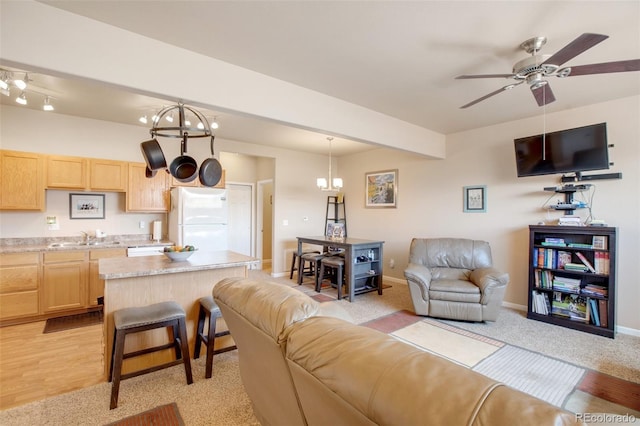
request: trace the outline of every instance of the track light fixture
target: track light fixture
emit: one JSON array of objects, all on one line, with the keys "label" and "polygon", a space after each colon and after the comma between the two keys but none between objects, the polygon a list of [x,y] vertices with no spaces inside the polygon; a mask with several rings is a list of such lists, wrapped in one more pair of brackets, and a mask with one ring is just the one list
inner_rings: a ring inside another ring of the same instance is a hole
[{"label": "track light fixture", "polygon": [[29,80],[28,75],[28,73],[25,73],[23,79],[16,78],[14,81],[14,83],[19,89],[24,91],[26,88]]},{"label": "track light fixture", "polygon": [[20,96],[19,95],[16,99],[16,102],[22,105],[27,105],[27,101],[25,92],[23,91]]},{"label": "track light fixture", "polygon": [[44,111],[53,111],[54,109],[53,105],[50,102],[50,96],[46,96],[44,101],[43,108]]}]

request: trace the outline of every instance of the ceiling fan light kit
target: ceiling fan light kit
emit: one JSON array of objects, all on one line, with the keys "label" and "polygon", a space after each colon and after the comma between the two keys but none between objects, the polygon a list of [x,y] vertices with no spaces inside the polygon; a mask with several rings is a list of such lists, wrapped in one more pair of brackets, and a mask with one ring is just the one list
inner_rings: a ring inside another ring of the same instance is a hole
[{"label": "ceiling fan light kit", "polygon": [[519,47],[532,56],[519,61],[513,66],[512,74],[461,75],[455,79],[500,78],[511,78],[520,82],[499,89],[460,107],[462,109],[467,108],[524,82],[528,84],[539,106],[543,106],[556,100],[549,83],[545,78],[553,76],[564,78],[572,76],[620,72],[640,71],[640,59],[612,62],[560,68],[563,64],[608,38],[606,35],[585,33],[552,55],[537,53],[547,42],[546,37],[534,37],[521,43]]}]

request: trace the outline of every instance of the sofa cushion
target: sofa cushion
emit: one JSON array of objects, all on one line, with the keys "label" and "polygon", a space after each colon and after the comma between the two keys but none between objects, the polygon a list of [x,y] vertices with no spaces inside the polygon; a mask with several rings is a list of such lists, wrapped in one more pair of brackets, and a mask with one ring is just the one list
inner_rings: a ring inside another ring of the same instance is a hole
[{"label": "sofa cushion", "polygon": [[488,242],[484,241],[453,238],[435,238],[431,239],[413,239],[411,246],[409,263],[421,264],[429,268],[455,268],[471,270],[479,268],[492,266],[491,250]]}]

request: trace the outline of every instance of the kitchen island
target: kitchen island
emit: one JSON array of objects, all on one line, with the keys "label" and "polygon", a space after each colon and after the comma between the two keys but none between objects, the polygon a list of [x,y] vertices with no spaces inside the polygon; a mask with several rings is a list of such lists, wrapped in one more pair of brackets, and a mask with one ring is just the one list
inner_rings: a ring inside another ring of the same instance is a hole
[{"label": "kitchen island", "polygon": [[[99,260],[99,277],[105,281],[104,306],[104,377],[108,377],[113,341],[113,312],[123,308],[141,306],[168,301],[177,301],[186,312],[190,352],[193,358],[196,326],[199,308],[198,298],[211,295],[213,286],[222,279],[228,277],[247,277],[249,266],[259,263],[258,259],[229,251],[217,251],[211,252],[197,251],[186,261],[173,262],[165,256],[150,256],[104,259]],[[166,343],[170,332],[165,328],[127,336],[125,352]],[[136,370],[169,361],[175,357],[172,349],[125,360],[122,372]],[[233,344],[231,337],[216,339],[216,348],[229,346]]]}]

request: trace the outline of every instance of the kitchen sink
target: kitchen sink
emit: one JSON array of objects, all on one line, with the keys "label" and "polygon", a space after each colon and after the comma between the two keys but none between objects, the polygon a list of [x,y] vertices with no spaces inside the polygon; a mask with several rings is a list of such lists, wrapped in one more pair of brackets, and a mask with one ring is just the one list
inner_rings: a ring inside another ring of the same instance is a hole
[{"label": "kitchen sink", "polygon": [[118,245],[121,243],[118,241],[80,241],[78,242],[71,241],[67,242],[56,242],[48,244],[48,248],[57,248],[70,247],[91,246],[97,246],[114,245]]}]

